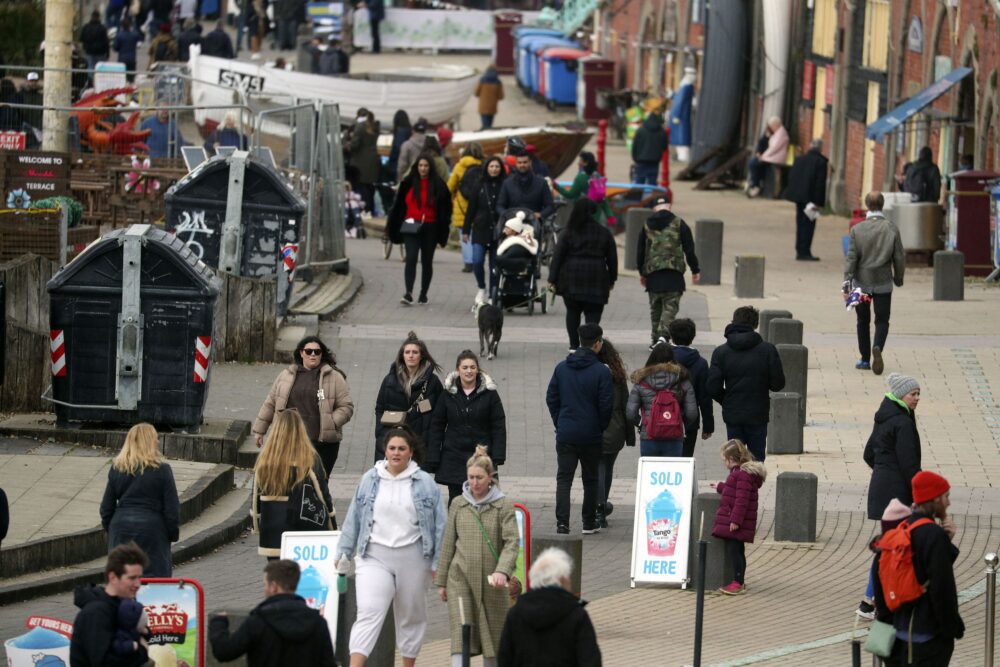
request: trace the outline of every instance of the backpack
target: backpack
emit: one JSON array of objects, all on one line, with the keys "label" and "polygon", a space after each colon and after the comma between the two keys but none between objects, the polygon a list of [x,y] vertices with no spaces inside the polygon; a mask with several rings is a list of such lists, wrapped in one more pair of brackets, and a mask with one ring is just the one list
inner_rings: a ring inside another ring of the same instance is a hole
[{"label": "backpack", "polygon": [[646,243],[644,264],[641,268],[643,275],[647,276],[657,271],[670,269],[683,274],[686,267],[686,262],[680,238],[680,232],[682,220],[677,216],[662,230],[652,230],[647,222],[645,226]]},{"label": "backpack", "polygon": [[917,579],[913,565],[913,556],[911,538],[912,529],[935,522],[928,518],[922,518],[910,523],[905,522],[883,534],[877,545],[881,552],[878,575],[882,586],[885,603],[890,611],[894,611],[903,605],[924,595],[925,589]]},{"label": "backpack", "polygon": [[463,175],[458,187],[459,192],[467,201],[471,202],[478,194],[482,181],[482,165],[474,165],[467,168]]},{"label": "backpack", "polygon": [[648,412],[643,412],[642,421],[646,431],[646,438],[654,440],[678,440],[684,438],[684,428],[682,411],[676,395],[672,389],[668,388],[656,391],[648,383],[639,383],[639,385],[656,393]]},{"label": "backpack", "polygon": [[607,178],[595,172],[589,179],[588,186],[587,197],[593,201],[599,203],[605,200],[607,188]]}]

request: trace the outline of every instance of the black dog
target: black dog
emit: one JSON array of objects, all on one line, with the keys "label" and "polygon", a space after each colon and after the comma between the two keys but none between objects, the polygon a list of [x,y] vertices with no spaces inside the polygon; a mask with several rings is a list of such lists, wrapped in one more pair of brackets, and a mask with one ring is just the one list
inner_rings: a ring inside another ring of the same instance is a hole
[{"label": "black dog", "polygon": [[478,310],[477,315],[480,343],[480,356],[486,356],[488,360],[492,360],[498,354],[497,350],[502,334],[504,316],[502,309],[497,306],[488,304],[481,304]]}]

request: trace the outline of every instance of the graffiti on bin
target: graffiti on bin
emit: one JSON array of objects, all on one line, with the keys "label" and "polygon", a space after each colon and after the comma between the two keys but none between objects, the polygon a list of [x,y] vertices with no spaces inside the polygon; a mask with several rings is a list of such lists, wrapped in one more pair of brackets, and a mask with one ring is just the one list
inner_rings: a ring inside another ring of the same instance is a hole
[{"label": "graffiti on bin", "polygon": [[192,251],[200,259],[204,259],[204,246],[198,240],[198,235],[211,236],[216,232],[205,224],[205,210],[185,211],[181,211],[179,223],[174,230],[176,235],[185,243],[185,247]]}]

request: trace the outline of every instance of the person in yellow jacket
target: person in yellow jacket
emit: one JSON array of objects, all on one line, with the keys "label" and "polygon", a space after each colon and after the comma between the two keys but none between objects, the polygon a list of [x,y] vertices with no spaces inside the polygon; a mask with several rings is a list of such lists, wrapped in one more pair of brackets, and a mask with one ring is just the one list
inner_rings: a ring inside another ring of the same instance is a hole
[{"label": "person in yellow jacket", "polygon": [[[447,182],[448,187],[452,197],[452,227],[461,230],[464,225],[469,202],[462,192],[462,181],[470,167],[477,167],[480,172],[483,159],[483,151],[481,145],[476,142],[469,142],[462,151],[462,156],[454,168]],[[473,250],[471,241],[461,240],[461,246],[464,265],[463,272],[468,273],[472,271],[473,259]],[[481,180],[481,174],[475,174],[479,178],[474,180]],[[475,184],[467,183],[466,189]]]}]

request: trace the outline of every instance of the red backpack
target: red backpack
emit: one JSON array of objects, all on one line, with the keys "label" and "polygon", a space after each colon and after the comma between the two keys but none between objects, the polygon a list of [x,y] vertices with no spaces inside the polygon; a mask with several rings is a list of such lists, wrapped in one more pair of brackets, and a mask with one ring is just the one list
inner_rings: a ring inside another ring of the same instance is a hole
[{"label": "red backpack", "polygon": [[917,599],[924,594],[925,588],[917,579],[913,565],[913,556],[911,538],[912,531],[917,527],[935,522],[928,518],[922,518],[910,523],[905,522],[883,534],[877,545],[881,552],[878,575],[882,586],[885,603],[890,611],[894,611],[904,604]]},{"label": "red backpack", "polygon": [[676,395],[672,389],[655,390],[648,384],[643,382],[638,385],[656,393],[648,412],[643,412],[642,419],[646,432],[646,438],[654,440],[678,440],[684,438],[684,427],[682,413],[679,402]]}]

